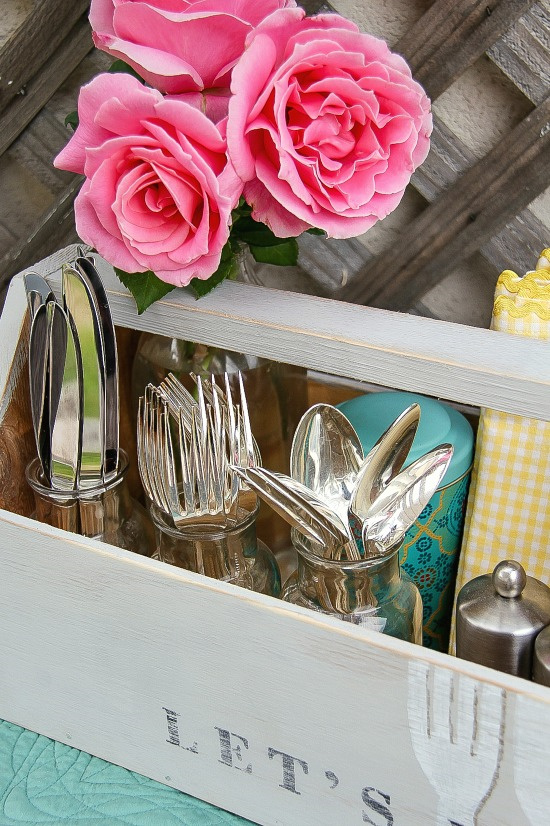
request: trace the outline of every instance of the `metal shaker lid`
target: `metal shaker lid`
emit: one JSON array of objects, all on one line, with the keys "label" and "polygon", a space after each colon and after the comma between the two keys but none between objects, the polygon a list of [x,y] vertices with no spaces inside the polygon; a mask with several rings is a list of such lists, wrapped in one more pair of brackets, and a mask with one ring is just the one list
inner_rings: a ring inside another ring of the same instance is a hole
[{"label": "metal shaker lid", "polygon": [[550,686],[550,626],[546,626],[536,637],[534,649],[533,680],[538,683],[543,685]]},{"label": "metal shaker lid", "polygon": [[550,624],[550,588],[535,578],[528,576],[519,562],[506,560],[498,564],[491,575],[487,574],[477,577],[464,585],[457,598],[457,655],[465,659],[529,679],[531,675],[535,637],[543,627]]}]

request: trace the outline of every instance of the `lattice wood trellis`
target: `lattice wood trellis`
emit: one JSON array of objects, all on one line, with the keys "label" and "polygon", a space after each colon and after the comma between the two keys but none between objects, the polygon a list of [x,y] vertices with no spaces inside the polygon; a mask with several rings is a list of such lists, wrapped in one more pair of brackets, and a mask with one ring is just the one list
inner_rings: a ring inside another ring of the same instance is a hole
[{"label": "lattice wood trellis", "polygon": [[[434,101],[484,53],[528,99],[528,114],[480,160],[440,119],[436,118],[430,155],[410,184],[424,198],[425,208],[400,232],[398,241],[375,257],[357,240],[323,242],[308,236],[301,245],[301,266],[320,287],[343,300],[408,311],[436,284],[448,276],[456,265],[478,251],[496,272],[512,264],[519,270],[531,268],[542,245],[548,244],[548,221],[546,226],[525,208],[550,185],[550,6],[547,0],[437,0],[392,48],[404,55]],[[108,56],[93,50],[87,16],[89,0],[38,0],[24,22],[0,46],[0,181],[3,190],[18,191],[19,198],[3,198],[0,204],[0,282],[4,287],[11,275],[74,239],[72,204],[81,182],[77,177],[52,169],[52,158],[69,137],[63,123],[64,114],[74,107],[79,86],[110,63]],[[341,273],[343,261],[348,271],[347,285],[339,289],[337,277],[331,285],[331,273]],[[308,12],[332,9],[318,0],[303,2]]]}]

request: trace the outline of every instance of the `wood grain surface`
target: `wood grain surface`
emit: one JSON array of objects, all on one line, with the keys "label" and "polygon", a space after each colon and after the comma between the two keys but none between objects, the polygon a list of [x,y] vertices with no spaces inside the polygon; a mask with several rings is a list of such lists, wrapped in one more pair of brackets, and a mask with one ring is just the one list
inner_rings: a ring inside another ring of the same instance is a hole
[{"label": "wood grain surface", "polygon": [[[136,314],[134,300],[116,277],[111,266],[96,255],[97,265],[105,285],[115,323],[120,326],[173,336],[231,349],[237,347],[244,352],[376,384],[423,393],[477,406],[490,406],[513,413],[550,420],[550,365],[547,342],[330,300],[232,282],[225,282],[198,302],[188,290],[174,290],[140,316]],[[54,291],[59,291],[61,263],[75,256],[75,247],[68,247],[40,263],[39,271],[48,278]]]},{"label": "wood grain surface", "polygon": [[493,234],[527,206],[529,202],[547,186],[546,171],[550,166],[550,97],[548,97],[489,153],[466,171],[411,223],[401,235],[398,243],[367,266],[343,292],[344,299],[388,308],[405,309],[439,280],[441,269],[449,258],[456,262],[465,259],[481,246],[480,240]]},{"label": "wood grain surface", "polygon": [[29,322],[25,289],[22,280],[13,283],[6,309],[6,317],[0,327],[2,346],[0,350],[0,507],[24,515],[30,515],[34,509],[34,498],[25,480],[25,469],[36,453],[30,406],[28,359]]},{"label": "wood grain surface", "polygon": [[17,95],[23,93],[26,85],[41,68],[49,57],[54,54],[79,18],[89,8],[89,0],[49,0],[34,4],[32,12],[25,21],[3,45],[0,51],[0,112],[2,112]]}]

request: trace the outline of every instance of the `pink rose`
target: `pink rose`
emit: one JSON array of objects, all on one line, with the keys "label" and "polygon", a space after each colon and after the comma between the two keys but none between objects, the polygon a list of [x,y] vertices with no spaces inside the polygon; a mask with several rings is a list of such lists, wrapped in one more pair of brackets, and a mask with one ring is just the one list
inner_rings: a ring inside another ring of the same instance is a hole
[{"label": "pink rose", "polygon": [[163,92],[176,93],[229,85],[231,70],[243,52],[246,36],[263,18],[278,9],[296,5],[294,0],[141,0],[91,0],[90,20],[95,46],[127,62],[149,83]]},{"label": "pink rose", "polygon": [[75,203],[76,229],[83,241],[92,245],[113,265],[130,273],[151,270],[162,280],[183,287],[193,278],[206,279],[218,268],[222,249],[228,238],[231,213],[241,195],[242,185],[227,158],[223,123],[218,127],[200,110],[177,98],[164,98],[158,91],[145,87],[134,77],[124,74],[102,74],[81,89],[78,107],[80,123],[74,135],[54,161],[55,166],[85,175],[86,179]]},{"label": "pink rose", "polygon": [[306,18],[301,8],[276,11],[256,28],[247,41],[247,49],[233,71],[227,133],[229,156],[245,184],[244,195],[256,220],[265,222],[279,238],[297,234],[310,227],[319,227],[335,238],[348,238],[364,232],[396,208],[415,168],[427,157],[432,124],[429,101],[421,86],[413,80],[405,59],[391,52],[385,42],[359,31],[353,23],[335,14]]}]

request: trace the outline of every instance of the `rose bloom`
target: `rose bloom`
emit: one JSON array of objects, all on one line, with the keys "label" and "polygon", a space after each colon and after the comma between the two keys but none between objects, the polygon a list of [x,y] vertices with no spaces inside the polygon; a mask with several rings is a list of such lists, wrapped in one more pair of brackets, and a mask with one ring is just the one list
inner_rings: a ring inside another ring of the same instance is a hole
[{"label": "rose bloom", "polygon": [[176,93],[229,85],[231,70],[243,51],[246,36],[262,19],[277,9],[296,5],[294,0],[141,0],[91,0],[90,21],[96,46],[131,65],[148,83],[163,92]]},{"label": "rose bloom", "polygon": [[256,220],[265,222],[279,237],[296,235],[310,227],[321,228],[334,238],[348,238],[364,232],[396,208],[415,168],[427,157],[432,124],[429,101],[421,86],[412,79],[410,70],[403,58],[391,52],[385,42],[362,32],[351,22],[335,14],[306,18],[301,8],[277,11],[257,27],[248,39],[246,51],[233,71],[227,130],[228,152],[238,174],[245,183],[244,194]]},{"label": "rose bloom", "polygon": [[86,179],[75,203],[76,228],[81,239],[92,246],[114,266],[131,273],[152,270],[161,280],[183,287],[193,278],[206,279],[215,272],[220,262],[221,251],[228,238],[231,213],[241,195],[242,185],[227,158],[223,122],[219,127],[197,108],[178,98],[164,98],[158,91],[145,87],[134,77],[124,74],[102,74],[81,89],[78,107],[80,123],[74,135],[54,161],[55,166],[85,175]]}]

